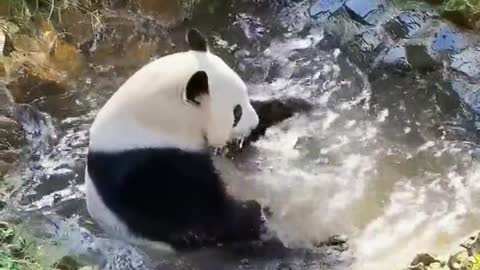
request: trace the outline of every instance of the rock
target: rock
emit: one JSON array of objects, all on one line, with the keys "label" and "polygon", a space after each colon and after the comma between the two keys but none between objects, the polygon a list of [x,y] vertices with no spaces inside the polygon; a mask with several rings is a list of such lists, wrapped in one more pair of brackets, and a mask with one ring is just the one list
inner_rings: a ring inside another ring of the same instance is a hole
[{"label": "rock", "polygon": [[30,74],[26,74],[15,81],[10,82],[6,87],[10,90],[15,102],[18,103],[29,103],[42,96],[57,95],[61,94],[65,92],[65,87],[54,81],[45,80]]},{"label": "rock", "polygon": [[[1,160],[0,161],[0,177],[2,177],[7,174],[12,167],[12,164],[5,162]],[[3,178],[0,178],[0,180],[3,180]]]},{"label": "rock", "polygon": [[20,147],[23,141],[21,128],[16,121],[12,119],[5,116],[0,115],[0,151],[15,149]]},{"label": "rock", "polygon": [[77,176],[74,171],[69,168],[65,168],[63,169],[55,169],[55,172],[53,173],[42,175],[39,178],[39,184],[34,188],[35,192],[26,196],[29,199],[26,201],[36,201],[40,200],[43,196],[49,195],[67,188],[70,186],[71,181],[77,180]]},{"label": "rock", "polygon": [[452,59],[451,68],[466,75],[471,78],[476,79],[480,79],[480,46],[478,45],[466,49],[459,53],[453,55],[451,58]]},{"label": "rock", "polygon": [[427,47],[422,44],[412,44],[406,46],[406,52],[407,60],[411,67],[416,70],[425,71],[431,71],[436,70],[442,67],[442,63],[436,59],[431,51]]},{"label": "rock", "polygon": [[388,48],[383,55],[379,56],[379,59],[377,59],[375,65],[375,69],[381,73],[396,71],[401,72],[407,71],[411,70],[411,66],[407,59],[406,48],[402,45],[399,45]]},{"label": "rock", "polygon": [[323,246],[331,246],[342,245],[347,243],[348,239],[345,235],[337,235],[330,237],[325,241],[315,243],[314,246],[318,247]]},{"label": "rock", "polygon": [[185,16],[182,1],[178,0],[165,0],[161,1],[153,0],[139,0],[137,2],[142,12],[149,15],[160,16],[164,20],[166,19],[173,22],[177,21],[181,21]]},{"label": "rock", "polygon": [[382,38],[375,30],[367,29],[366,31],[356,35],[354,39],[350,42],[344,48],[348,54],[350,60],[359,66],[365,69],[368,69],[377,57],[382,50],[384,45]]},{"label": "rock", "polygon": [[6,87],[4,83],[0,82],[0,115],[3,115],[8,116],[12,113],[13,98],[12,98],[10,93]]},{"label": "rock", "polygon": [[51,117],[47,114],[28,104],[17,104],[15,107],[15,118],[21,123],[23,128],[22,130],[24,136],[28,142],[28,147],[33,153],[32,157],[37,157],[45,153],[50,152],[57,139],[56,131]]},{"label": "rock", "polygon": [[424,27],[426,23],[428,18],[430,17],[428,13],[423,11],[404,11],[397,16],[387,22],[384,26],[385,31],[390,35],[392,39],[396,40],[410,38],[414,36],[418,31]]},{"label": "rock", "polygon": [[461,251],[454,255],[450,256],[447,263],[450,270],[459,270],[470,269],[466,267],[470,264],[469,259],[468,252],[466,251]]},{"label": "rock", "polygon": [[387,5],[385,0],[349,0],[345,2],[345,6],[352,19],[360,23],[368,25],[375,25],[378,21],[379,14],[383,14]]},{"label": "rock", "polygon": [[469,238],[466,242],[461,244],[461,246],[465,248],[467,251],[469,256],[476,256],[480,255],[480,233],[479,233],[475,236],[473,236]]},{"label": "rock", "polygon": [[449,257],[448,262],[441,261],[433,256],[429,254],[418,254],[412,262],[410,267],[407,269],[414,270],[461,270],[478,269],[474,267],[479,263],[477,257],[480,253],[480,233],[475,236],[470,237],[465,243],[461,244],[466,250],[461,251]]},{"label": "rock", "polygon": [[10,56],[11,54],[15,49],[13,45],[12,39],[10,37],[7,33],[1,33],[0,36],[0,51],[1,51],[3,56]]},{"label": "rock", "polygon": [[327,15],[331,15],[341,8],[347,0],[318,0],[311,6],[310,11],[310,15],[313,16],[323,15],[323,14]]},{"label": "rock", "polygon": [[477,83],[473,83],[469,82],[466,78],[459,77],[451,81],[452,89],[457,93],[461,100],[471,108],[475,113],[480,114],[480,89]]},{"label": "rock", "polygon": [[440,260],[439,260],[433,256],[427,253],[423,253],[425,254],[418,254],[411,263],[411,266],[416,267],[422,265],[426,267],[426,266],[430,266],[433,263],[440,262]]},{"label": "rock", "polygon": [[102,42],[110,38],[113,33],[113,29],[105,26],[95,30],[92,37],[88,36],[84,40],[80,41],[78,47],[80,48],[81,52],[89,56],[91,56],[96,50],[100,44]]},{"label": "rock", "polygon": [[355,40],[358,34],[368,30],[366,27],[357,23],[350,18],[346,12],[339,12],[337,16],[332,16],[328,21],[323,24],[325,38],[319,43],[322,44],[322,48],[329,49],[339,47],[344,48],[350,43]]},{"label": "rock", "polygon": [[63,218],[69,219],[76,216],[79,217],[88,218],[89,216],[88,212],[85,207],[83,198],[72,198],[70,199],[64,199],[61,201],[53,205],[54,206],[52,209],[55,214]]},{"label": "rock", "polygon": [[465,48],[468,44],[466,39],[464,35],[448,26],[444,26],[439,29],[434,35],[433,42],[431,48],[435,51],[439,52],[444,51],[457,52]]},{"label": "rock", "polygon": [[8,149],[10,150],[6,150],[0,151],[0,160],[12,164],[16,162],[19,157],[20,153],[20,150],[16,149]]},{"label": "rock", "polygon": [[23,142],[23,134],[22,130],[16,121],[12,119],[5,116],[0,115],[0,177],[1,177],[8,173],[18,160],[19,154],[19,150],[17,150]]},{"label": "rock", "polygon": [[347,236],[343,235],[338,235],[330,237],[327,241],[328,245],[341,245],[346,243],[348,239]]},{"label": "rock", "polygon": [[66,257],[62,257],[58,262],[54,264],[54,268],[60,270],[75,270],[79,269],[84,265],[82,265],[73,258],[69,256],[64,256]]}]

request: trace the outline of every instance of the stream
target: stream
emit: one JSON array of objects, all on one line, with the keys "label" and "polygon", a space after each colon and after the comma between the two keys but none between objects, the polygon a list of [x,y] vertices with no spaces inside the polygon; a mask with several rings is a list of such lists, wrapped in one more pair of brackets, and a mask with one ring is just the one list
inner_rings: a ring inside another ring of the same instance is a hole
[{"label": "stream", "polygon": [[[452,70],[441,68],[390,72],[387,68],[372,68],[373,63],[357,58],[358,52],[345,47],[341,39],[357,29],[349,24],[331,23],[312,17],[312,4],[306,0],[276,1],[200,1],[184,14],[176,8],[169,9],[169,15],[157,13],[155,4],[148,6],[148,10],[128,12],[121,8],[110,10],[106,24],[111,29],[98,31],[91,42],[83,43],[85,66],[65,92],[47,91],[33,98],[29,92],[22,95],[24,102],[16,106],[16,114],[25,132],[28,144],[17,171],[9,177],[12,182],[20,183],[9,204],[10,213],[45,243],[45,249],[53,261],[67,253],[90,263],[97,263],[108,269],[336,269],[370,270],[401,268],[407,266],[416,254],[423,252],[446,254],[464,238],[480,228],[480,155],[478,113],[475,109],[480,93],[467,94],[452,90],[452,86],[470,80],[453,80]],[[166,54],[185,49],[184,32],[191,25],[208,34],[213,50],[238,72],[247,83],[252,100],[296,98],[310,102],[314,109],[306,113],[300,113],[268,129],[265,135],[232,160],[218,158],[218,163],[232,192],[241,198],[256,199],[269,206],[274,214],[268,224],[289,247],[319,249],[320,255],[313,257],[305,253],[269,258],[226,258],[207,251],[185,256],[146,255],[144,251],[110,239],[92,223],[86,212],[83,191],[83,177],[89,126],[98,110],[129,75],[146,62]],[[311,241],[323,241],[334,235],[345,235],[348,239],[348,250],[330,247],[314,248]],[[392,6],[384,17],[397,12]]]}]

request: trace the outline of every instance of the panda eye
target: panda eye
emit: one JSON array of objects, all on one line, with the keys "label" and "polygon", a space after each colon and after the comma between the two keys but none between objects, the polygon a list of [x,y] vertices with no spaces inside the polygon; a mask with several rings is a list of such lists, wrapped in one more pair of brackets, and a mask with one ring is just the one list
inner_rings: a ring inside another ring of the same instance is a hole
[{"label": "panda eye", "polygon": [[238,124],[241,118],[242,114],[242,107],[240,105],[236,105],[234,108],[233,112],[234,118],[233,127],[236,127]]}]

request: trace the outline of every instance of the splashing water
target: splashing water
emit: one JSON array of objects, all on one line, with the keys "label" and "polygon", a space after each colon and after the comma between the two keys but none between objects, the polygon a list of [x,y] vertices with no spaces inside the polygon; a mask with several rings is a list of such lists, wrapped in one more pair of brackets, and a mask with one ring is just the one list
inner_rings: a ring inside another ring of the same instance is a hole
[{"label": "splashing water", "polygon": [[[334,235],[343,234],[349,236],[350,252],[354,257],[353,266],[341,266],[341,269],[367,270],[402,268],[419,252],[446,252],[463,237],[479,227],[480,197],[480,163],[475,157],[479,147],[466,140],[456,140],[422,131],[428,123],[413,119],[402,119],[401,113],[407,110],[402,102],[387,101],[379,107],[373,99],[382,94],[374,89],[364,74],[350,62],[340,49],[319,50],[319,44],[325,38],[321,29],[313,27],[305,34],[292,34],[305,27],[305,15],[308,5],[301,1],[290,8],[281,9],[278,21],[287,28],[287,34],[273,35],[265,48],[250,52],[239,50],[234,54],[240,59],[234,68],[248,74],[248,70],[255,70],[255,76],[248,80],[251,93],[256,100],[275,98],[292,97],[306,99],[314,105],[315,110],[307,114],[297,115],[267,130],[266,136],[254,143],[250,158],[241,162],[216,159],[232,193],[246,199],[258,199],[275,213],[268,224],[287,245],[294,247],[309,247]],[[105,100],[109,93],[87,93],[92,102],[89,114],[64,119],[54,125],[47,114],[38,114],[39,121],[25,115],[25,123],[33,149],[41,149],[41,156],[33,161],[23,177],[32,182],[19,197],[18,209],[28,212],[62,215],[72,204],[83,210],[82,173],[88,138],[88,127],[98,108],[97,100]],[[54,236],[75,253],[101,252],[100,256],[108,259],[105,268],[115,269],[115,263],[147,268],[144,264],[148,260],[134,248],[92,234],[75,219],[73,228],[62,219],[55,221],[56,227],[61,228]],[[241,30],[248,31],[247,37],[255,40],[267,35],[261,19],[245,15],[239,16]],[[71,181],[51,189],[56,177]],[[80,210],[68,211],[80,216],[80,220],[87,216]],[[54,204],[55,196],[64,198],[65,203]],[[218,39],[217,44],[223,44],[229,51],[229,42]],[[319,269],[317,265],[311,267],[303,266],[297,269]],[[450,129],[459,129],[454,123]],[[120,261],[128,257],[130,262]],[[180,266],[171,269],[185,269]]]},{"label": "splashing water", "polygon": [[[388,269],[405,266],[417,254],[423,252],[434,252],[445,253],[461,239],[479,227],[478,211],[480,164],[471,154],[477,150],[467,141],[449,141],[444,138],[431,138],[417,147],[397,141],[384,134],[391,114],[388,109],[383,109],[375,116],[371,116],[369,102],[372,93],[367,81],[363,80],[363,87],[341,78],[341,70],[336,61],[339,54],[336,49],[333,53],[313,60],[305,59],[293,61],[296,68],[304,64],[313,65],[316,60],[322,68],[314,76],[273,81],[270,86],[254,85],[255,89],[272,89],[272,94],[279,94],[307,97],[317,105],[315,111],[308,115],[297,116],[267,131],[266,137],[255,143],[257,157],[254,162],[238,165],[242,171],[248,170],[253,171],[244,181],[239,175],[232,176],[232,167],[228,168],[230,176],[235,179],[230,184],[234,193],[247,198],[261,198],[263,203],[270,206],[274,214],[270,225],[289,246],[308,246],[314,241],[322,241],[333,235],[344,234],[349,236],[354,258],[353,269]],[[268,49],[269,56],[281,58],[299,48],[288,44],[272,44],[283,50]],[[412,130],[406,126],[402,131],[406,137]],[[283,64],[287,67],[293,62]],[[270,55],[274,51],[279,55]],[[250,187],[244,187],[247,181]]]}]

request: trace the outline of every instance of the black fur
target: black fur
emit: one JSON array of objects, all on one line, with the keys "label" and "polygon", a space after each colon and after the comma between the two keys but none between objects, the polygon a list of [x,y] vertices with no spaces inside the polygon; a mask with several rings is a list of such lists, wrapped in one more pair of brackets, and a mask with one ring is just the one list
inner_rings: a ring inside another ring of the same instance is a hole
[{"label": "black fur", "polygon": [[186,96],[187,100],[197,105],[201,104],[195,99],[198,97],[202,95],[208,95],[209,91],[208,81],[208,77],[205,71],[197,71],[189,80],[186,87]]},{"label": "black fur", "polygon": [[109,153],[90,151],[87,158],[89,174],[105,204],[122,220],[126,223],[132,233],[145,238],[170,243],[176,250],[183,250],[216,245],[220,243],[227,244],[237,242],[258,240],[262,231],[264,222],[261,216],[261,206],[255,201],[237,201],[227,194],[223,183],[216,171],[209,154],[205,152],[192,153],[172,148],[167,149],[144,149],[130,150],[117,153]]},{"label": "black fur", "polygon": [[186,39],[189,46],[191,50],[200,51],[206,52],[208,49],[207,41],[199,31],[195,29],[192,29],[188,31]]}]

